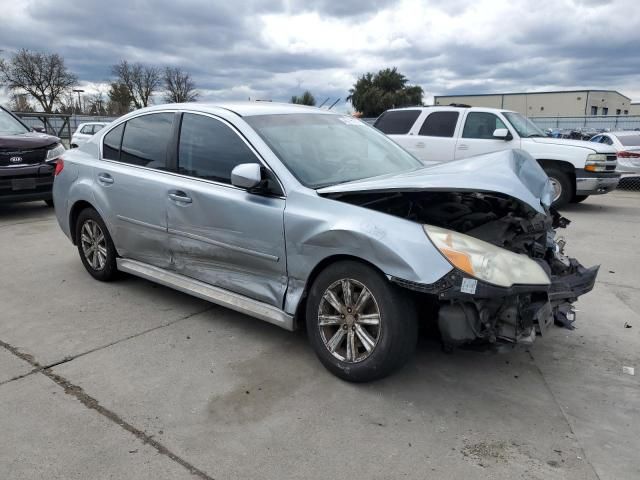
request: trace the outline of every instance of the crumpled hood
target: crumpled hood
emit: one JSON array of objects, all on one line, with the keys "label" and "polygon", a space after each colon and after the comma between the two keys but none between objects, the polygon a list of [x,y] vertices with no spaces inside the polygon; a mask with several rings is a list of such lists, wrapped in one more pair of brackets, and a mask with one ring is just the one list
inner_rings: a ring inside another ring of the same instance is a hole
[{"label": "crumpled hood", "polygon": [[13,135],[0,135],[0,149],[29,149],[45,147],[59,142],[59,138],[49,135],[36,132],[28,132],[23,134]]},{"label": "crumpled hood", "polygon": [[545,207],[549,207],[552,201],[552,187],[546,174],[536,161],[527,153],[521,150],[507,150],[423,168],[403,174],[381,176],[317,189],[318,194],[394,191],[469,191],[502,193],[522,201],[541,213],[545,213]]},{"label": "crumpled hood", "polygon": [[534,137],[526,139],[540,144],[556,145],[578,147],[592,150],[598,153],[615,153],[615,149],[611,146],[588,141],[547,137]]}]

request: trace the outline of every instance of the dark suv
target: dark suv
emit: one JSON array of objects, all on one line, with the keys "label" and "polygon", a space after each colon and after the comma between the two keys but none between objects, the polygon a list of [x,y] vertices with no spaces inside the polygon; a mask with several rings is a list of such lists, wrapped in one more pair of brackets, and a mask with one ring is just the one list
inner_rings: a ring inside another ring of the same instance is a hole
[{"label": "dark suv", "polygon": [[17,202],[43,200],[49,205],[53,205],[51,192],[57,160],[65,150],[57,137],[36,132],[28,127],[9,111],[0,106],[0,203]]}]

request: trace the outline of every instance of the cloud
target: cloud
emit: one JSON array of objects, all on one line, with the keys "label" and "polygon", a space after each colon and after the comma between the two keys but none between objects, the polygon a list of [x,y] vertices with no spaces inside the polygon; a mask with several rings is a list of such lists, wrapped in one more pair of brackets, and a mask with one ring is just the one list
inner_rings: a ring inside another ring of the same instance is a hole
[{"label": "cloud", "polygon": [[640,101],[637,73],[640,69],[640,13],[635,0],[554,0],[497,2],[489,0],[243,0],[239,1],[185,0],[178,2],[142,0],[86,0],[80,4],[66,0],[23,0],[3,5],[3,27],[0,31],[0,49],[6,54],[21,48],[59,52],[88,89],[106,85],[111,77],[111,66],[123,59],[158,65],[177,65],[192,73],[204,100],[264,98],[284,101],[308,88],[318,99],[346,97],[352,84],[360,74],[396,65],[413,83],[423,86],[429,100],[434,94],[586,88],[616,89]]}]

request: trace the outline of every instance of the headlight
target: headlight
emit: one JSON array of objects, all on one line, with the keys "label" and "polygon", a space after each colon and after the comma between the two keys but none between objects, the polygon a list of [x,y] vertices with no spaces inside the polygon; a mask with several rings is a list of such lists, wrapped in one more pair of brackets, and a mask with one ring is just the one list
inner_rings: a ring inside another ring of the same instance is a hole
[{"label": "headlight", "polygon": [[65,148],[62,144],[58,143],[52,148],[48,150],[47,149],[47,153],[45,161],[49,161],[54,160],[61,156],[65,152]]},{"label": "headlight", "polygon": [[585,170],[594,172],[601,171],[606,171],[606,166],[607,156],[604,154],[588,154],[586,162]]},{"label": "headlight", "polygon": [[509,287],[515,284],[546,285],[550,284],[550,279],[540,265],[523,254],[517,254],[470,236],[449,230],[424,224],[423,229],[436,247],[449,261],[453,265],[459,269],[476,278],[498,286]]}]

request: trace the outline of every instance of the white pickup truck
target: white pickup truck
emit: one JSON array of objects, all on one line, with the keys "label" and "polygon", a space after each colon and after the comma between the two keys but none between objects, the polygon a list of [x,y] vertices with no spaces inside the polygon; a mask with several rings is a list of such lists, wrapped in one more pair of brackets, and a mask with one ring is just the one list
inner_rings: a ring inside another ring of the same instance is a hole
[{"label": "white pickup truck", "polygon": [[415,107],[387,110],[376,121],[374,125],[419,159],[426,162],[445,162],[506,149],[521,149],[532,155],[546,171],[554,187],[554,206],[562,206],[570,202],[581,202],[590,195],[606,193],[616,188],[620,175],[615,172],[617,165],[616,151],[607,145],[584,141],[549,138],[531,121],[517,112],[488,108],[447,106],[449,107]]}]

